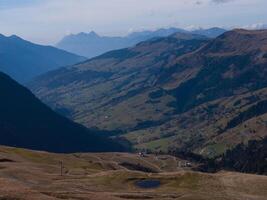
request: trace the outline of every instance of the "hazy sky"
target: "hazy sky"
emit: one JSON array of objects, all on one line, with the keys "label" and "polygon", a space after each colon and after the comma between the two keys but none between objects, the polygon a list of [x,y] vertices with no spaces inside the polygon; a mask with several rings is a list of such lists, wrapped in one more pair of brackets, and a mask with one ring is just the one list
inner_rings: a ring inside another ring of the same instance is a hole
[{"label": "hazy sky", "polygon": [[184,28],[217,26],[222,27],[234,27],[257,26],[261,24],[267,23],[267,0],[0,0],[0,33],[7,35],[16,34],[31,41],[44,44],[54,44],[65,35],[71,33],[95,31],[103,35],[124,35],[132,31],[147,29],[153,29],[172,26]]}]

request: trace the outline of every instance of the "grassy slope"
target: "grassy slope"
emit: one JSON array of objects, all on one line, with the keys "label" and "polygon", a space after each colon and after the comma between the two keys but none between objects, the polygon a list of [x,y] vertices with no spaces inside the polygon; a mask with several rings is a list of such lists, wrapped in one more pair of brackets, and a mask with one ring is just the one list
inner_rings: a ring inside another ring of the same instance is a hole
[{"label": "grassy slope", "polygon": [[[266,117],[264,113],[243,121],[230,128],[226,128],[228,123],[239,115],[254,106],[257,102],[266,100],[266,59],[267,45],[267,31],[255,31],[235,30],[225,34],[205,45],[208,41],[198,40],[178,40],[179,36],[150,41],[142,43],[133,48],[111,52],[82,64],[68,68],[66,73],[54,72],[41,77],[37,85],[32,85],[32,90],[42,99],[56,109],[62,107],[67,109],[65,113],[71,118],[87,126],[95,126],[105,129],[123,129],[129,133],[123,137],[128,139],[138,148],[148,148],[154,150],[166,150],[170,148],[181,148],[203,154],[207,156],[214,156],[220,154],[239,143],[266,135]],[[96,71],[106,74],[92,78]],[[54,80],[62,80],[62,83]]]},{"label": "grassy slope", "polygon": [[75,66],[49,73],[37,79],[36,82],[32,82],[29,86],[40,98],[56,109],[59,107],[67,108],[67,116],[87,126],[96,126],[103,129],[130,129],[135,127],[140,122],[148,120],[159,120],[164,118],[164,114],[174,110],[166,105],[175,99],[170,95],[166,95],[161,102],[150,102],[149,94],[158,89],[155,85],[160,73],[166,65],[172,65],[169,62],[172,58],[197,49],[208,40],[204,39],[200,39],[180,40],[181,35],[177,38],[173,37],[144,42],[133,48],[114,51]]},{"label": "grassy slope", "polygon": [[[169,156],[157,156],[152,155],[142,158],[133,154],[121,154],[117,153],[99,154],[52,154],[44,152],[35,152],[27,150],[3,147],[0,147],[0,198],[9,200],[14,199],[26,200],[37,199],[114,199],[114,200],[121,199],[185,199],[189,200],[202,199],[240,200],[245,198],[263,200],[266,196],[267,178],[264,176],[251,175],[227,172],[221,172],[217,174],[205,174],[191,171],[191,169],[177,168],[177,162],[180,160]],[[142,189],[135,186],[135,181],[144,179],[156,179],[161,181],[161,186],[156,189]],[[154,168],[157,173],[147,173],[139,171],[128,170],[121,165],[122,162],[139,163],[139,165],[149,168]],[[60,176],[60,166],[59,161],[63,161],[63,176]],[[9,161],[5,161],[8,157]]]}]

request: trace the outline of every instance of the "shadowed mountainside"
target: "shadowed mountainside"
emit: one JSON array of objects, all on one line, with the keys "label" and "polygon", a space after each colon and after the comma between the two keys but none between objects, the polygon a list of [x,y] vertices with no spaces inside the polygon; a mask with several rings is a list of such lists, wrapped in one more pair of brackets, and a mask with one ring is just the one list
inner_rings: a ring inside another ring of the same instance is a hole
[{"label": "shadowed mountainside", "polygon": [[81,152],[88,151],[86,152],[94,151],[92,152],[100,151],[123,151],[123,147],[108,139],[104,138],[96,131],[91,131],[82,126],[75,123],[67,119],[56,113],[42,103],[28,90],[18,84],[5,74],[0,73],[0,91],[1,95],[0,102],[0,138],[1,136],[0,144],[17,147],[21,147],[38,150],[45,150],[55,152]]}]

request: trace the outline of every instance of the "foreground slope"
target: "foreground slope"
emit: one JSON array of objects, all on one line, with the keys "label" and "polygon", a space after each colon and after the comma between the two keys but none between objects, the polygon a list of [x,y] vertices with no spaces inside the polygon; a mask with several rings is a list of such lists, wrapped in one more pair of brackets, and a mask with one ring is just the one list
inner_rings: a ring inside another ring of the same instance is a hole
[{"label": "foreground slope", "polygon": [[9,37],[0,34],[0,71],[1,71],[9,75],[16,80],[20,82],[26,82],[30,80],[34,77],[41,74],[58,68],[63,66],[70,65],[77,63],[84,60],[86,58],[49,46],[44,46],[35,44],[22,39],[14,35]]},{"label": "foreground slope", "polygon": [[[169,199],[190,200],[241,200],[245,199],[256,200],[265,200],[267,195],[267,177],[263,176],[243,174],[231,172],[221,172],[214,174],[206,174],[197,172],[193,172],[190,168],[179,166],[179,162],[184,163],[185,161],[171,156],[159,155],[146,155],[144,158],[134,154],[120,153],[115,153],[97,154],[93,153],[79,154],[52,154],[44,152],[37,152],[21,149],[0,147],[0,198],[7,200],[19,199],[20,200],[41,200],[76,199],[88,200],[92,199],[96,200],[145,199],[171,200]],[[158,181],[159,185],[153,188],[145,188],[137,184],[139,181]],[[62,164],[62,176],[61,176],[61,162]]]},{"label": "foreground slope", "polygon": [[0,73],[0,92],[1,96],[0,101],[0,138],[1,136],[0,144],[4,145],[29,148],[31,149],[44,150],[55,152],[69,152],[92,151],[117,151],[122,150],[120,146],[109,140],[103,138],[92,131],[88,131],[86,128],[71,121],[57,114],[41,102],[28,90],[18,84],[5,74]]},{"label": "foreground slope", "polygon": [[41,77],[31,85],[32,90],[43,100],[69,117],[87,126],[93,125],[106,129],[119,129],[129,133],[123,136],[131,141],[138,149],[147,148],[156,151],[162,150],[167,151],[177,148],[202,154],[208,156],[220,155],[240,143],[266,136],[267,111],[266,107],[267,89],[266,75],[267,57],[267,30],[251,31],[237,29],[227,32],[215,39],[209,40],[190,34],[177,34],[170,37],[148,41],[140,44],[133,48],[110,52],[101,56],[78,65],[53,72]]}]

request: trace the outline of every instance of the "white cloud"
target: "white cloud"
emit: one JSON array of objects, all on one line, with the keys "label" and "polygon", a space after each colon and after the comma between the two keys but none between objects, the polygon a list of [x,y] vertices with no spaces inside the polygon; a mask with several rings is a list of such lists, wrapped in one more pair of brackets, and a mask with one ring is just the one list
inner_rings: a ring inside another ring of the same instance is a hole
[{"label": "white cloud", "polygon": [[267,24],[261,23],[256,23],[254,24],[246,25],[241,28],[247,29],[254,30],[264,29],[267,29]]},{"label": "white cloud", "polygon": [[236,0],[212,0],[212,2],[217,3],[227,3],[235,1]]}]

